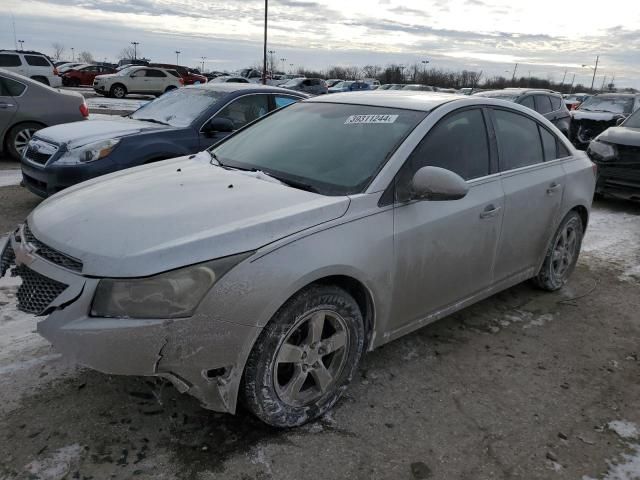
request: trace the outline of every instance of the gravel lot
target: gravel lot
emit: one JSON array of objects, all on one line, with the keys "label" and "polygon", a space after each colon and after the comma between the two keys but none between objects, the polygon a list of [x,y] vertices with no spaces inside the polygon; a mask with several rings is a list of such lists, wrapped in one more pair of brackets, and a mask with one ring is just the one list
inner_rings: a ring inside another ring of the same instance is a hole
[{"label": "gravel lot", "polygon": [[[640,476],[640,205],[605,200],[595,204],[580,263],[569,285],[554,295],[538,291],[527,284],[520,285],[368,354],[345,399],[321,421],[288,432],[269,429],[242,411],[235,417],[202,410],[195,400],[154,379],[109,376],[67,364],[45,341],[33,333],[36,318],[15,311],[15,278],[0,281],[0,479],[228,479],[470,479],[524,479],[633,480]],[[10,229],[40,201],[19,187],[0,187],[0,233]]]}]

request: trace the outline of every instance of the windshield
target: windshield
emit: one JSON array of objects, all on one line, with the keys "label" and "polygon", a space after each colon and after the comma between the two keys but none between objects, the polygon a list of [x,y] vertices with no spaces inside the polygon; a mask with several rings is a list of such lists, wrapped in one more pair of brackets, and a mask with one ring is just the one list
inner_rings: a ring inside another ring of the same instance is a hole
[{"label": "windshield", "polygon": [[369,183],[403,140],[425,116],[427,112],[380,107],[322,103],[301,103],[292,105],[261,120],[215,147],[212,151],[225,166],[261,170],[284,181],[306,185],[310,189],[326,195],[345,195],[361,192]]},{"label": "windshield", "polygon": [[157,99],[148,103],[133,113],[130,118],[138,120],[142,120],[153,121],[177,127],[185,127],[190,126],[193,122],[222,98],[225,93],[202,88],[179,88],[166,93]]},{"label": "windshield", "polygon": [[624,127],[633,128],[640,128],[640,110],[636,110],[636,112],[634,113],[625,121],[623,125]]},{"label": "windshield", "polygon": [[282,85],[280,86],[287,87],[293,87],[298,85],[301,81],[299,80],[290,80],[288,81]]},{"label": "windshield", "polygon": [[117,72],[117,75],[124,76],[125,76],[131,73],[134,69],[138,69],[141,67],[139,66],[128,66],[124,68],[123,68]]},{"label": "windshield", "polygon": [[620,113],[628,114],[632,112],[634,99],[631,97],[603,97],[595,96],[586,100],[579,108],[579,110],[584,111]]},{"label": "windshield", "polygon": [[333,86],[333,88],[346,88],[355,82],[351,82],[341,81]]}]

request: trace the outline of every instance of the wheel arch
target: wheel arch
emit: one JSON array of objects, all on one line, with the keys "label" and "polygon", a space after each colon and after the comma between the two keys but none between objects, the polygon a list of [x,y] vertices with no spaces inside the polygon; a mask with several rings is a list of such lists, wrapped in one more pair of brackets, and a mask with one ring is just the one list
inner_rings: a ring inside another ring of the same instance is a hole
[{"label": "wheel arch", "polygon": [[15,123],[10,125],[6,128],[4,132],[0,132],[0,151],[7,151],[7,147],[8,147],[7,143],[9,138],[9,133],[16,127],[23,124],[30,123],[34,123],[39,125],[43,128],[47,128],[48,126],[47,124],[39,120],[26,119],[22,119]]},{"label": "wheel arch", "polygon": [[588,224],[589,216],[589,212],[587,208],[583,205],[577,205],[572,208],[567,213],[574,211],[578,213],[579,214],[582,221],[583,229],[583,231],[586,231]]}]

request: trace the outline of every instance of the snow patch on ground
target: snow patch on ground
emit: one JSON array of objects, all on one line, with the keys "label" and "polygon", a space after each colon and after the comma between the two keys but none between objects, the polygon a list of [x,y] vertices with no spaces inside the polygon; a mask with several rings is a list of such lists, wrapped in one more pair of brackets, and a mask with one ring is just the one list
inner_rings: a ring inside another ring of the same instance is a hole
[{"label": "snow patch on ground", "polygon": [[59,449],[44,459],[35,460],[25,466],[25,471],[34,476],[40,480],[60,480],[69,474],[72,467],[79,461],[82,450],[81,446],[77,444],[73,444]]},{"label": "snow patch on ground", "polygon": [[89,108],[92,112],[104,110],[107,111],[111,110],[116,111],[129,111],[133,112],[150,101],[149,100],[117,99],[97,97],[85,99]]},{"label": "snow patch on ground", "polygon": [[[616,461],[608,460],[608,472],[600,480],[640,480],[640,445],[627,443],[627,445],[630,449],[632,453],[623,453]],[[608,423],[608,428],[617,434],[621,439],[626,440],[638,438],[640,435],[640,428],[634,423],[623,420],[616,420]],[[595,477],[583,476],[581,480],[597,480]]]},{"label": "snow patch on ground", "polygon": [[0,170],[0,187],[4,187],[8,186],[19,185],[22,179],[22,173],[20,169],[8,169],[6,170]]},{"label": "snow patch on ground", "polygon": [[608,428],[613,431],[619,436],[624,439],[632,439],[637,438],[640,434],[640,430],[637,425],[631,422],[626,421],[622,420],[609,421]]},{"label": "snow patch on ground", "polygon": [[522,329],[526,329],[543,326],[547,323],[551,322],[554,318],[553,314],[547,314],[537,315],[531,312],[520,310],[512,310],[511,312],[505,313],[503,319],[499,320],[500,325],[503,327],[507,327],[513,323],[523,323]]}]

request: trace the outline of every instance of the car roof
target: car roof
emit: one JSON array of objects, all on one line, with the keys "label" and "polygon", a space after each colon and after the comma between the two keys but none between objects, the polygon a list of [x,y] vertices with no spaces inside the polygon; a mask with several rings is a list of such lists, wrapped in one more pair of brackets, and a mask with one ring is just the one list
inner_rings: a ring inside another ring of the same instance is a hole
[{"label": "car roof", "polygon": [[308,97],[306,94],[288,89],[271,86],[264,86],[259,84],[249,83],[216,83],[210,82],[201,84],[182,87],[185,89],[203,89],[227,93],[241,92],[246,93],[285,93],[289,95],[299,96],[303,98]]},{"label": "car roof", "polygon": [[444,93],[419,91],[401,90],[390,91],[388,90],[375,90],[368,91],[332,94],[328,96],[318,96],[305,100],[305,102],[324,103],[336,103],[360,105],[374,106],[392,108],[417,110],[427,112],[445,103],[459,99],[468,99],[468,96]]},{"label": "car roof", "polygon": [[600,93],[602,94],[598,94],[592,95],[596,97],[615,98],[621,97],[624,98],[634,98],[640,96],[640,94],[638,93]]},{"label": "car roof", "polygon": [[524,88],[506,88],[504,89],[492,90],[480,92],[478,93],[487,94],[493,94],[497,93],[514,94],[521,95],[527,93],[535,93],[554,94],[559,95],[559,93],[548,89]]}]

